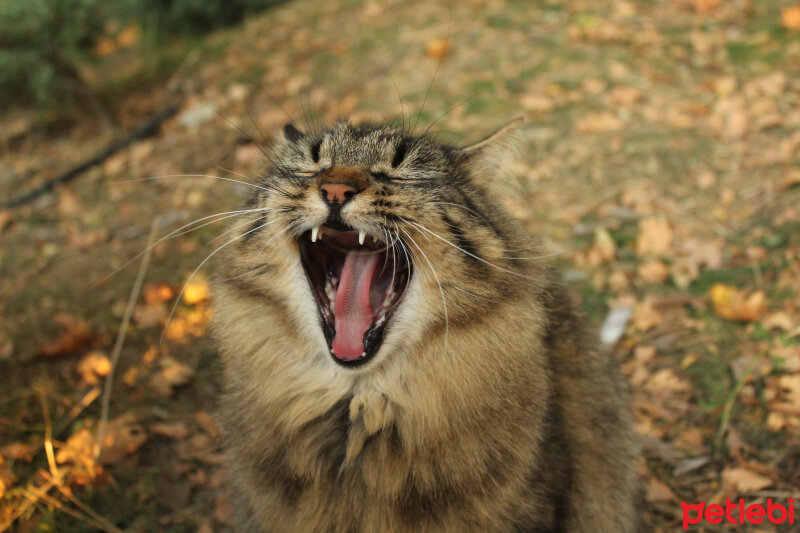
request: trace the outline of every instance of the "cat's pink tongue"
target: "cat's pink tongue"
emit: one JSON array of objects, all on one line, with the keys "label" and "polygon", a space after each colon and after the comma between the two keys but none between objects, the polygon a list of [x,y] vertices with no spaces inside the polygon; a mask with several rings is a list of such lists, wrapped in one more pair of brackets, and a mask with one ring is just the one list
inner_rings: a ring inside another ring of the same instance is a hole
[{"label": "cat's pink tongue", "polygon": [[349,251],[346,256],[336,294],[334,310],[335,320],[335,334],[332,344],[332,348],[336,357],[343,360],[356,360],[365,352],[363,342],[364,335],[371,325],[373,320],[373,312],[370,305],[370,292],[372,281],[382,254],[372,253],[365,254],[354,251]]}]

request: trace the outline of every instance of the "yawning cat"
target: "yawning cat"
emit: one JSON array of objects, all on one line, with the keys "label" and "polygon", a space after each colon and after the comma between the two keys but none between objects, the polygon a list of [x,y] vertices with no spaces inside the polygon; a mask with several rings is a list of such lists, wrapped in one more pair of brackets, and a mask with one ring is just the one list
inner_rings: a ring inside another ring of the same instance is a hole
[{"label": "yawning cat", "polygon": [[222,419],[237,512],[237,531],[288,533],[315,532],[627,532],[636,530],[636,447],[626,389],[611,356],[601,353],[536,242],[495,198],[496,180],[506,167],[517,122],[475,144],[458,149],[392,126],[337,123],[328,130],[304,133],[288,125],[267,172],[246,205],[216,280],[215,332],[223,354],[226,387]]}]

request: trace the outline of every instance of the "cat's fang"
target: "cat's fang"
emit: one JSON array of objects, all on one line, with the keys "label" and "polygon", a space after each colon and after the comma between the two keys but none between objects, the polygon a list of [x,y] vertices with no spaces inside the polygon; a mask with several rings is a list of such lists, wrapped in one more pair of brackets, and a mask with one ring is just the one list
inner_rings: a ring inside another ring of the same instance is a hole
[{"label": "cat's fang", "polygon": [[364,231],[359,231],[359,237],[358,235],[359,245],[363,246],[365,239],[365,238],[366,235]]},{"label": "cat's fang", "polygon": [[320,230],[320,226],[315,226],[312,228],[311,235],[311,240],[312,242],[316,242]]}]

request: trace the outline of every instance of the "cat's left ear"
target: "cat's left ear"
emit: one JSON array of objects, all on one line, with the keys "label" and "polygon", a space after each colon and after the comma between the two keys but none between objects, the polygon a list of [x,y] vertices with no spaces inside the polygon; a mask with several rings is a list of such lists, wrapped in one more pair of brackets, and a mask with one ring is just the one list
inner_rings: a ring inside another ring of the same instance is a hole
[{"label": "cat's left ear", "polygon": [[298,129],[293,125],[293,124],[289,123],[284,126],[282,131],[285,140],[291,143],[295,143],[304,137],[306,135]]},{"label": "cat's left ear", "polygon": [[518,117],[485,138],[475,143],[457,149],[455,153],[463,158],[473,167],[479,170],[490,170],[504,167],[517,152],[520,142],[519,129],[524,121],[523,117]]}]

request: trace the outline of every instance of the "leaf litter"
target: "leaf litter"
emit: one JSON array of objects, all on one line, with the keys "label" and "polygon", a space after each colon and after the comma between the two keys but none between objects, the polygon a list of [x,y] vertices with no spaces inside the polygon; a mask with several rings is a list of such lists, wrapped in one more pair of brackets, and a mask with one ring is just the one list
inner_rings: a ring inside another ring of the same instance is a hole
[{"label": "leaf litter", "polygon": [[[279,129],[287,114],[302,118],[304,97],[324,121],[343,114],[401,116],[391,78],[367,71],[374,50],[380,50],[404,98],[403,112],[418,111],[435,64],[442,64],[425,109],[441,114],[463,100],[438,126],[447,131],[476,132],[494,129],[496,118],[530,112],[525,154],[517,167],[520,191],[507,201],[514,213],[546,240],[574,250],[557,259],[575,292],[631,384],[636,425],[645,450],[640,472],[646,500],[642,514],[649,531],[670,531],[680,516],[680,501],[707,501],[720,495],[755,499],[764,491],[800,491],[800,464],[790,452],[800,446],[800,208],[800,87],[797,83],[800,6],[717,0],[567,2],[556,0],[540,3],[482,2],[480,15],[469,3],[408,6],[361,2],[342,7],[313,0],[288,3],[214,39],[216,52],[172,80],[195,88],[178,118],[166,123],[159,137],[138,144],[36,206],[0,213],[0,363],[23,393],[0,411],[0,522],[22,504],[21,486],[48,486],[36,469],[48,470],[41,410],[23,394],[44,376],[59,376],[59,383],[43,382],[51,398],[56,468],[79,501],[92,489],[98,513],[139,530],[225,531],[230,523],[231,498],[226,492],[213,399],[219,393],[218,368],[208,336],[211,297],[206,278],[185,279],[212,249],[213,225],[158,244],[121,356],[112,417],[97,460],[95,456],[97,409],[84,392],[109,376],[109,355],[132,279],[125,270],[88,292],[88,287],[140,252],[149,221],[157,214],[184,222],[237,206],[242,193],[229,183],[201,177],[122,182],[175,174],[234,176],[221,167],[251,178],[261,162],[259,148]],[[92,146],[105,144],[104,133],[87,119],[42,139],[24,140],[3,162],[21,176],[35,168],[57,168]],[[123,97],[116,105],[125,124],[158,107],[165,88]],[[142,37],[126,27],[100,51],[110,62],[135,49]],[[43,499],[41,505],[65,524],[74,519]],[[240,125],[247,135],[219,119],[218,110]],[[45,520],[43,511],[29,510],[29,523]],[[342,32],[344,19],[358,25],[358,31]],[[439,22],[450,17],[452,34]]]}]

